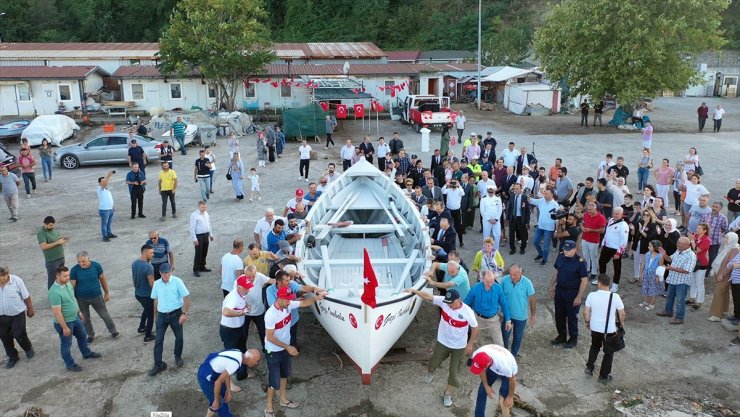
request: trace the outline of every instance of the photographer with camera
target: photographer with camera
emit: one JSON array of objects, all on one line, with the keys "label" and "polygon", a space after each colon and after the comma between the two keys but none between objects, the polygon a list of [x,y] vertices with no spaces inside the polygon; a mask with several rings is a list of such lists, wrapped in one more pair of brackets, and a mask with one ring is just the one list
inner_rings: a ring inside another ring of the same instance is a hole
[{"label": "photographer with camera", "polygon": [[462,221],[462,213],[461,209],[462,203],[462,199],[465,194],[464,190],[460,187],[459,181],[455,179],[450,179],[442,188],[442,193],[447,196],[446,201],[446,206],[450,211],[454,224],[454,228],[457,232],[460,248],[464,247],[463,239],[464,229]]},{"label": "photographer with camera", "polygon": [[140,169],[139,163],[135,162],[131,166],[132,170],[126,174],[126,184],[128,185],[131,202],[131,219],[136,218],[136,211],[138,206],[138,217],[142,218],[146,217],[143,212],[144,193],[146,189],[146,176],[144,171]]},{"label": "photographer with camera", "polygon": [[108,188],[109,181],[112,175],[117,172],[113,170],[107,173],[105,177],[98,177],[98,186],[96,190],[99,201],[99,214],[101,218],[101,233],[104,241],[109,242],[111,238],[116,238],[117,236],[111,232],[111,226],[114,214],[114,204],[112,194]]},{"label": "photographer with camera", "polygon": [[534,234],[534,246],[538,253],[534,261],[541,261],[539,266],[546,266],[549,256],[551,243],[555,229],[556,229],[557,213],[560,208],[558,204],[554,199],[554,189],[549,186],[542,192],[542,198],[528,198],[530,204],[538,208],[538,216],[537,227]]},{"label": "photographer with camera", "polygon": [[[565,241],[570,240],[576,243],[581,233],[580,224],[580,219],[573,213],[562,213],[566,216],[559,218],[557,228],[554,236],[559,239],[559,250],[562,251]],[[559,217],[562,214],[559,211],[558,213]]]}]

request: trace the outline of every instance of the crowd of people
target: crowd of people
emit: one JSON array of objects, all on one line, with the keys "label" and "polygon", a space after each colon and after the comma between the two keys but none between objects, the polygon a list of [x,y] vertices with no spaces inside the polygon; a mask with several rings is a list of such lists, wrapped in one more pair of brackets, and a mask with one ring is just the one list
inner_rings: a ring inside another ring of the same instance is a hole
[{"label": "crowd of people", "polygon": [[[446,357],[451,359],[442,404],[452,406],[455,389],[461,386],[458,371],[467,356],[470,371],[481,379],[474,415],[482,416],[494,381],[501,379],[499,405],[506,416],[511,408],[526,328],[535,325],[537,304],[534,285],[520,263],[506,263],[506,257],[530,254],[541,268],[552,265],[552,277],[547,287],[554,304],[556,337],[550,343],[568,348],[577,347],[581,318],[592,337],[585,373],[593,375],[605,338],[625,325],[627,307],[619,296],[623,262],[633,264],[629,282],[641,286],[642,303],[628,307],[652,310],[676,325],[684,323],[686,307],[704,309],[706,276],[716,279],[708,321],[740,324],[740,180],[721,198],[701,185],[703,172],[696,147],[691,149],[672,166],[668,157],[655,162],[649,138],[631,167],[638,175],[638,188],[633,194],[627,187],[631,164],[623,157],[606,154],[602,161],[594,161],[595,175],[578,180],[570,179],[566,158],[557,157],[549,168],[525,148],[509,142],[499,151],[492,131],[460,141],[445,127],[428,164],[415,154],[408,155],[397,131],[390,140],[365,138],[356,145],[350,138],[339,151],[343,171],[362,159],[375,164],[404,191],[429,226],[434,263],[424,277],[437,296],[424,291],[408,290],[439,308],[441,319],[426,381],[432,384],[435,371]],[[240,155],[240,140],[233,135],[228,138],[229,163],[226,172],[237,202],[244,198],[243,179],[251,181],[250,201],[261,200],[259,169],[287,154],[299,160],[299,182],[293,197],[278,211],[268,207],[257,222],[249,242],[236,238],[218,266],[223,294],[219,332],[225,350],[209,354],[199,367],[197,379],[209,403],[208,415],[231,416],[228,405],[232,392],[242,391],[235,381],[244,380],[264,356],[268,371],[265,417],[274,417],[274,397],[283,408],[298,408],[298,404],[287,397],[292,358],[299,354],[298,309],[320,301],[327,292],[304,282],[296,265],[301,261],[293,255],[295,243],[312,232],[305,216],[329,184],[341,175],[333,161],[318,174],[309,174],[312,150],[305,140],[292,152],[278,126],[259,133],[256,143],[257,166],[247,169]],[[48,215],[36,233],[47,271],[48,296],[65,366],[71,372],[83,371],[70,350],[75,339],[84,360],[102,357],[90,348],[96,337],[89,307],[99,315],[113,339],[121,336],[105,304],[111,299],[103,266],[84,251],[77,253],[75,266],[66,267],[65,245],[70,239],[58,231],[54,217]],[[185,279],[174,275],[176,259],[170,242],[152,229],[140,247],[140,257],[130,265],[135,296],[142,309],[137,330],[146,344],[154,340],[152,378],[167,369],[163,349],[167,328],[174,334],[174,365],[183,367],[184,331],[191,303]],[[24,281],[4,265],[0,269],[0,334],[11,369],[20,361],[14,339],[30,360],[36,353],[26,333],[26,319],[36,314]],[[212,272],[208,260],[209,245],[215,237],[208,210],[216,179],[216,155],[205,146],[193,163],[193,181],[199,185],[200,199],[189,217],[189,236],[194,246],[192,276]],[[156,185],[162,201],[160,221],[166,221],[168,200],[172,218],[177,218],[175,199],[179,183],[173,160],[174,148],[164,142]],[[127,178],[132,220],[145,217],[143,203],[147,185],[144,155],[131,150]],[[97,192],[103,242],[114,240],[114,196],[107,187],[116,170],[98,178]],[[605,353],[599,371],[599,382],[610,382],[613,353]],[[20,179],[0,168],[3,193],[20,184]],[[469,268],[458,250],[467,244],[478,249]],[[254,323],[262,349],[247,349],[248,336]],[[32,196],[35,182],[29,178],[25,189]],[[334,142],[327,121],[327,147]],[[463,135],[464,122],[455,125],[458,135]],[[173,128],[173,136],[179,143],[182,132]],[[51,181],[51,169],[44,169],[44,178]],[[659,298],[665,297],[664,307],[657,307]],[[740,335],[731,342],[740,345]]]}]

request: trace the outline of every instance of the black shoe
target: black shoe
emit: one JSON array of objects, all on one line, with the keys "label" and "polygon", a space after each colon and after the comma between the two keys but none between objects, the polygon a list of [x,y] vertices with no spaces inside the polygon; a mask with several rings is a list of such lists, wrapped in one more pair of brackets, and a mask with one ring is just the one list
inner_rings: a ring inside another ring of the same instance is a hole
[{"label": "black shoe", "polygon": [[87,339],[87,343],[89,344],[93,342],[94,340],[94,335],[88,335]]},{"label": "black shoe", "polygon": [[553,345],[557,345],[562,344],[567,342],[567,339],[565,335],[559,335],[559,336],[552,340],[551,341],[550,343]]},{"label": "black shoe", "polygon": [[118,236],[114,234],[111,234],[107,237],[112,238],[117,238]]},{"label": "black shoe", "polygon": [[567,349],[571,349],[576,347],[577,345],[577,337],[571,337],[564,345],[563,347]]},{"label": "black shoe", "polygon": [[11,369],[16,365],[19,360],[19,358],[9,358],[6,363],[5,369]]},{"label": "black shoe", "polygon": [[109,242],[111,241],[110,238],[106,237],[104,238],[103,239],[104,242]]},{"label": "black shoe", "polygon": [[163,366],[159,366],[155,365],[148,373],[149,376],[152,377],[157,375],[157,374],[166,370],[167,366],[164,362],[162,365]]},{"label": "black shoe", "polygon": [[584,373],[589,376],[593,376],[593,374],[594,370],[590,368],[586,367],[584,370]]},{"label": "black shoe", "polygon": [[199,271],[193,271],[193,275],[196,277],[200,277],[200,275]]},{"label": "black shoe", "polygon": [[525,249],[521,249],[520,252],[520,254],[523,254],[521,255],[525,254]]},{"label": "black shoe", "polygon": [[135,219],[136,218],[135,214],[132,214],[130,217],[131,219]]},{"label": "black shoe", "polygon": [[119,338],[120,337],[120,333],[116,331],[111,334],[111,336],[114,340]]},{"label": "black shoe", "polygon": [[184,366],[184,362],[181,357],[175,357],[175,363],[178,368]]},{"label": "black shoe", "polygon": [[534,261],[539,261],[543,259],[543,256],[541,255],[537,255],[534,259]]},{"label": "black shoe", "polygon": [[141,218],[146,218],[146,216],[142,214],[139,214],[138,217]]},{"label": "black shoe", "polygon": [[516,250],[514,249],[510,249],[509,254],[510,255],[514,255],[516,252]]},{"label": "black shoe", "polygon": [[464,248],[465,247],[463,243],[460,243],[459,247],[462,248]]},{"label": "black shoe", "polygon": [[149,335],[151,336],[145,336],[143,340],[145,344],[151,341],[153,341],[157,338],[153,335]]},{"label": "black shoe", "polygon": [[173,213],[172,216],[172,218],[177,218],[176,214]]},{"label": "black shoe", "polygon": [[101,354],[100,354],[96,352],[92,352],[87,356],[83,358],[86,359],[96,359],[101,358]]},{"label": "black shoe", "polygon": [[142,334],[146,332],[147,331],[143,328],[139,328],[138,330],[137,328],[137,333]]},{"label": "black shoe", "polygon": [[200,272],[212,272],[212,270],[208,268],[204,267],[200,269]]},{"label": "black shoe", "polygon": [[612,380],[612,376],[611,375],[607,375],[607,377],[600,377],[598,378],[598,382],[603,384],[605,385]]},{"label": "black shoe", "polygon": [[547,261],[543,259],[542,260],[539,265],[544,267],[545,266],[547,265]]},{"label": "black shoe", "polygon": [[35,355],[35,351],[32,349],[29,350],[25,352],[27,359],[32,359]]},{"label": "black shoe", "polygon": [[76,364],[75,363],[72,367],[68,367],[67,370],[73,372],[80,372],[84,369],[82,367]]}]

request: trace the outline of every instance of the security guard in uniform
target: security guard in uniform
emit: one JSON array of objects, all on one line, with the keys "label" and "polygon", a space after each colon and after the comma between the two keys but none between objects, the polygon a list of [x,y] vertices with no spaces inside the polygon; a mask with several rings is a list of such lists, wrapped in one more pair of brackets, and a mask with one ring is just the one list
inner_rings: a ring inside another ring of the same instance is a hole
[{"label": "security guard in uniform", "polygon": [[[554,345],[564,344],[564,348],[573,348],[577,345],[578,331],[578,316],[583,295],[588,283],[588,274],[586,261],[576,253],[576,243],[571,240],[566,240],[563,245],[563,250],[559,253],[554,266],[556,270],[552,277],[549,290],[550,296],[554,298],[556,324],[558,336],[550,342]],[[567,334],[571,337],[566,339]]]}]

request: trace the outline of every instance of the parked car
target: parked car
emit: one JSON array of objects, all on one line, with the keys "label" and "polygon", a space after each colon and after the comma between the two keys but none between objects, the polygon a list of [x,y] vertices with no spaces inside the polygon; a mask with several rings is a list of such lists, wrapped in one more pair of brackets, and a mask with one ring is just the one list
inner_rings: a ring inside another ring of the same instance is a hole
[{"label": "parked car", "polygon": [[[16,156],[7,151],[4,145],[0,141],[0,166],[5,166],[8,170],[16,175],[20,179],[22,175],[20,167],[17,165],[17,161]],[[2,186],[0,186],[0,193],[2,190]]]},{"label": "parked car", "polygon": [[[54,163],[66,169],[75,169],[82,165],[103,164],[119,164],[128,162],[128,152],[129,146],[127,142],[128,134],[120,133],[108,133],[99,135],[94,138],[79,144],[61,147],[54,154]],[[143,147],[150,162],[159,160],[159,151],[156,147],[160,143],[150,138],[136,135],[135,137],[139,146]]]},{"label": "parked car", "polygon": [[52,115],[42,115],[35,118],[22,133],[21,138],[27,138],[30,146],[39,146],[44,138],[48,139],[53,146],[61,146],[62,142],[68,139],[75,137],[80,128],[73,119],[65,115],[56,114]]},{"label": "parked car", "polygon": [[22,133],[25,129],[31,122],[30,120],[15,120],[1,124],[0,125],[0,139],[8,139],[13,138],[20,137]]}]

